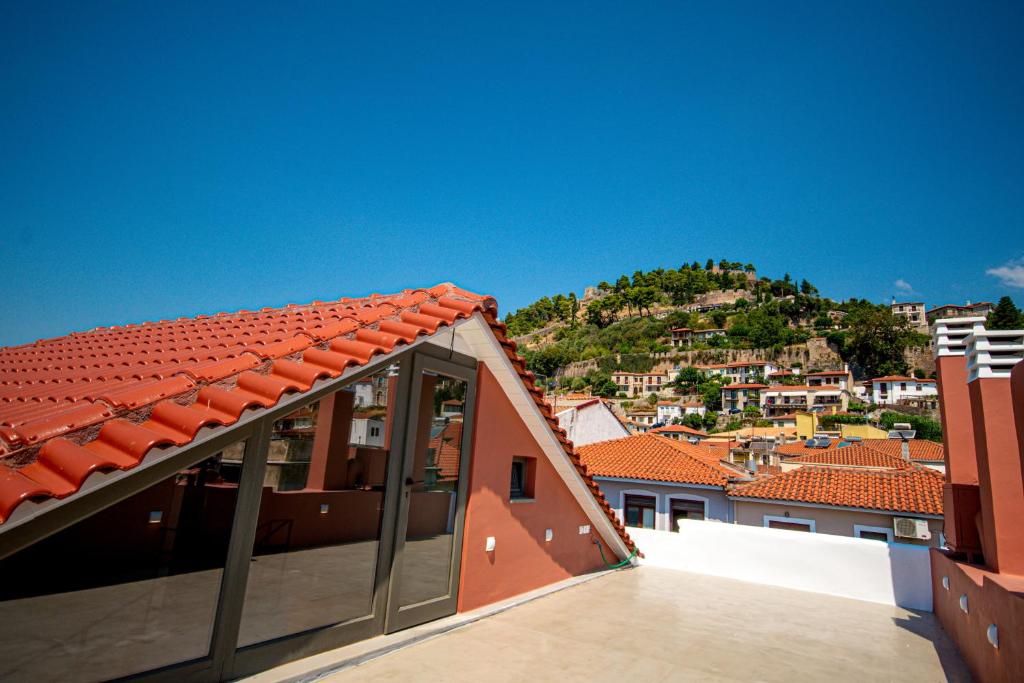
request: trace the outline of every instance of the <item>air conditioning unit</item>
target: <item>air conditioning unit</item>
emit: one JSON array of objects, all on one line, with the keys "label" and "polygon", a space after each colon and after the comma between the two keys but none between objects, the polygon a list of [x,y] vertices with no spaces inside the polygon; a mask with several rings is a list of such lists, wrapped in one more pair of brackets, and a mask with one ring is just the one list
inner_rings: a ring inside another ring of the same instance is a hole
[{"label": "air conditioning unit", "polygon": [[894,535],[898,538],[902,538],[920,540],[927,540],[931,539],[931,534],[926,520],[907,518],[894,518]]}]

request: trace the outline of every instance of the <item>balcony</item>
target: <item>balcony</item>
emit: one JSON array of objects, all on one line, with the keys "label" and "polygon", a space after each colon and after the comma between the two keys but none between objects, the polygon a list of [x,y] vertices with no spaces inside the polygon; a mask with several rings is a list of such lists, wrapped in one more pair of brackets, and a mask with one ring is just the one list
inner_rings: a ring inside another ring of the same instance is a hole
[{"label": "balcony", "polygon": [[[251,682],[318,677],[336,683],[389,680],[500,681],[810,681],[930,681],[971,681],[968,669],[932,614],[892,604],[893,600],[920,600],[924,593],[877,593],[877,572],[893,572],[881,585],[892,587],[918,574],[917,559],[886,561],[891,546],[874,541],[735,526],[711,522],[684,522],[684,533],[632,529],[648,556],[639,567],[572,579],[552,589],[405,632],[394,634],[271,670],[252,678]],[[851,593],[870,589],[858,599],[783,587],[777,581],[806,582],[814,591],[849,582]],[[751,562],[750,552],[761,553],[769,546],[748,541],[764,534],[780,552],[760,565]],[[750,572],[751,582],[714,574],[716,565]],[[811,578],[819,573],[838,578],[811,586]],[[709,559],[709,538],[719,538]],[[919,588],[930,596],[929,577]],[[858,573],[868,571],[867,581],[857,581]],[[697,545],[693,553],[673,551]]]}]

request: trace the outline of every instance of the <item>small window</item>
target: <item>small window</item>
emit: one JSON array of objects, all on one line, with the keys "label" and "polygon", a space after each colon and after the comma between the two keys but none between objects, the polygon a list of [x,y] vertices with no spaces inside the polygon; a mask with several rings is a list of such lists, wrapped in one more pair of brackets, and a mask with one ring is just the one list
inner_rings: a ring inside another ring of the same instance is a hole
[{"label": "small window", "polygon": [[686,500],[671,500],[671,520],[672,526],[671,531],[679,532],[679,520],[684,519],[705,520],[705,510],[704,503],[700,501]]},{"label": "small window", "polygon": [[655,521],[656,501],[654,497],[634,495],[625,495],[625,522],[626,526],[650,529],[655,529]]},{"label": "small window", "polygon": [[775,520],[768,520],[768,528],[775,529],[781,529],[806,532],[810,532],[811,528],[809,524],[798,522],[794,522]]},{"label": "small window", "polygon": [[854,525],[854,535],[858,538],[873,540],[889,543],[893,542],[893,531],[885,527],[877,527],[861,525]]},{"label": "small window", "polygon": [[532,458],[520,457],[513,457],[511,466],[510,489],[510,500],[529,500],[534,498],[534,489],[533,485],[535,468],[535,460]]}]

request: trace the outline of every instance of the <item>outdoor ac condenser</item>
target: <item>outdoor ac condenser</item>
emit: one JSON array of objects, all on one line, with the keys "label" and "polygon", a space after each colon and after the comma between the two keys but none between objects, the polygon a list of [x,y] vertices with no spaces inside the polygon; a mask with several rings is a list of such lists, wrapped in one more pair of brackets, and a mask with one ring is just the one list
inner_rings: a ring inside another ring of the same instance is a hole
[{"label": "outdoor ac condenser", "polygon": [[894,518],[894,535],[899,538],[904,538],[920,540],[928,540],[932,537],[926,520],[907,518]]}]

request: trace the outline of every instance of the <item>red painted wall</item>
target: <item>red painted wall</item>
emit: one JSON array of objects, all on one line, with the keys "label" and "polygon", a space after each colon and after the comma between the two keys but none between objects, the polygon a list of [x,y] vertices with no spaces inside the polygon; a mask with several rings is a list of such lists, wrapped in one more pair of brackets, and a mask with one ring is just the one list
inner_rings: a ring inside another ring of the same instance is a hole
[{"label": "red painted wall", "polygon": [[[957,562],[938,549],[932,549],[931,558],[934,611],[946,631],[951,637],[977,680],[984,683],[995,682],[1018,682],[1024,680],[1024,605],[1024,578],[998,575],[978,567]],[[987,630],[990,624],[998,625],[999,648],[992,647],[987,638]],[[968,612],[964,613],[960,608],[959,602],[962,595],[967,595]],[[943,577],[948,578],[949,590],[943,587]]]},{"label": "red painted wall", "polygon": [[[489,370],[481,364],[478,376],[474,436],[460,580],[459,611],[465,611],[498,601],[583,573],[605,567],[590,535],[580,535],[577,527],[591,523],[531,435]],[[512,457],[535,457],[534,501],[510,503],[509,496]],[[484,550],[487,536],[495,536],[496,549],[489,553]],[[553,540],[545,543],[545,531],[553,529]],[[602,539],[609,559],[613,556],[606,540]]]}]

